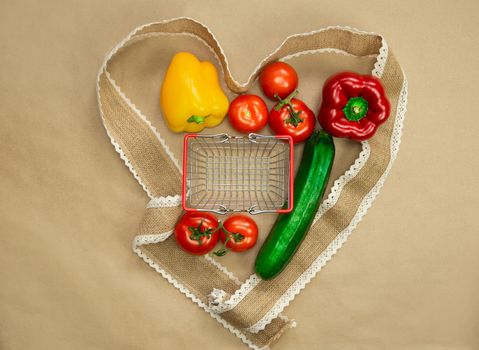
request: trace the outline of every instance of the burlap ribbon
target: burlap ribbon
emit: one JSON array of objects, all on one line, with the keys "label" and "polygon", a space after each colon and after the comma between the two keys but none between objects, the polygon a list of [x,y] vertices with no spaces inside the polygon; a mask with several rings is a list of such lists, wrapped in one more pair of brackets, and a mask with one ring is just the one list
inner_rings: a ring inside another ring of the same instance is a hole
[{"label": "burlap ribbon", "polygon": [[[238,83],[231,75],[226,57],[216,39],[204,25],[185,17],[138,27],[108,55],[98,75],[98,98],[102,120],[113,145],[151,199],[134,242],[134,251],[165,278],[253,349],[266,348],[295,323],[280,313],[331,257],[344,242],[370,206],[387,176],[398,151],[406,103],[407,83],[400,66],[380,35],[362,32],[348,28],[334,27],[289,37],[258,66],[245,84]],[[180,203],[181,172],[178,164],[155,128],[125,95],[108,73],[110,59],[122,48],[128,49],[128,44],[137,40],[146,40],[156,33],[186,34],[196,36],[214,51],[224,72],[224,78],[229,89],[238,93],[248,91],[263,66],[272,61],[301,52],[339,52],[361,57],[374,55],[378,58],[372,73],[381,78],[392,106],[391,116],[370,141],[363,143],[363,150],[353,166],[335,183],[329,197],[321,206],[310,232],[287,268],[276,278],[270,281],[263,281],[253,274],[247,281],[241,282],[234,276],[210,257],[197,257],[186,254],[178,248],[170,234],[181,212]]]}]

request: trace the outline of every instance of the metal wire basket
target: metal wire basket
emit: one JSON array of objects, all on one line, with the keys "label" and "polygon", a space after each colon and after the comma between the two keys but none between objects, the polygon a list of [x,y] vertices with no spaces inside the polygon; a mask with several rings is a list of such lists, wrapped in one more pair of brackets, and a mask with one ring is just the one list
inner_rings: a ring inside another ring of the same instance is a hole
[{"label": "metal wire basket", "polygon": [[246,137],[231,136],[227,134],[205,135],[187,134],[184,139],[182,203],[184,211],[209,211],[224,215],[229,212],[248,212],[252,214],[271,212],[288,212],[292,210],[293,204],[293,143],[290,136],[266,136],[255,134],[250,134]]}]

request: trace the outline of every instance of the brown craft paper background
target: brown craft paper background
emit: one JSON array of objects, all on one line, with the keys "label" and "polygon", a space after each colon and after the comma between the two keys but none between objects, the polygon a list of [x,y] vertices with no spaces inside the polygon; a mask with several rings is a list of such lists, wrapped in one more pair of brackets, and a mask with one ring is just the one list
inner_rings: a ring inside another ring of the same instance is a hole
[{"label": "brown craft paper background", "polygon": [[[463,2],[460,8],[448,2],[402,2],[398,4],[377,2],[305,2],[301,5],[273,2],[230,4],[219,2],[71,2],[48,2],[40,4],[26,2],[2,3],[0,14],[0,179],[0,349],[219,349],[241,349],[245,346],[171,286],[131,252],[131,239],[141,218],[147,198],[110,145],[99,120],[94,89],[97,70],[107,51],[137,25],[181,15],[191,16],[209,26],[228,56],[233,75],[243,82],[258,62],[287,36],[338,23],[383,33],[409,77],[409,102],[401,151],[383,190],[365,218],[341,250],[286,311],[298,321],[298,328],[285,334],[275,349],[345,348],[434,349],[474,349],[479,347],[479,230],[475,221],[479,204],[477,184],[478,120],[474,112],[479,74],[476,62],[478,26],[473,14],[479,10],[475,1]],[[296,58],[292,63],[299,68],[306,102],[317,110],[314,89],[329,72],[346,67],[368,69],[368,61],[326,55]],[[142,57],[123,57],[138,60],[137,71],[111,72],[125,91],[150,116],[157,115],[157,105],[148,103],[155,98],[155,78],[141,76]],[[346,141],[340,141],[333,179],[345,170],[355,157]],[[243,258],[237,255],[226,257],[227,266],[242,277],[249,276],[253,252]],[[324,69],[321,74],[307,73],[312,58]],[[150,118],[161,129],[161,119]]]}]

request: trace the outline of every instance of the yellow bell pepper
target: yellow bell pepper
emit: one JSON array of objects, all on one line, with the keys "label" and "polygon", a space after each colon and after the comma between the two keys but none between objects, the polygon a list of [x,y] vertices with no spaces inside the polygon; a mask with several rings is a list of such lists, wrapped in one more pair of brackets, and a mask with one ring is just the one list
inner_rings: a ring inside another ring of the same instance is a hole
[{"label": "yellow bell pepper", "polygon": [[214,127],[220,124],[226,115],[229,107],[229,101],[220,86],[217,70],[211,62],[205,61],[200,61],[193,54],[186,52],[179,52],[173,58],[168,68],[161,88],[160,99],[160,104],[164,118],[170,130],[177,132],[198,132],[202,130],[206,127]]}]

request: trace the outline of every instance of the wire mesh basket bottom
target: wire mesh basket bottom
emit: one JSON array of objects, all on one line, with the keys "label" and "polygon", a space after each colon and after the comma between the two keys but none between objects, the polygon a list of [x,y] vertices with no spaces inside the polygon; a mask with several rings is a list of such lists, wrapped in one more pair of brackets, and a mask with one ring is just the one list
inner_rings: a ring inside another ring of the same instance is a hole
[{"label": "wire mesh basket bottom", "polygon": [[210,211],[222,214],[234,211],[243,211],[255,214],[266,212],[289,212],[292,208],[292,151],[293,147],[291,138],[287,136],[267,136],[251,134],[247,137],[236,137],[225,134],[209,135],[192,135],[185,135],[184,149],[183,180],[183,209],[188,210],[197,210]]}]

